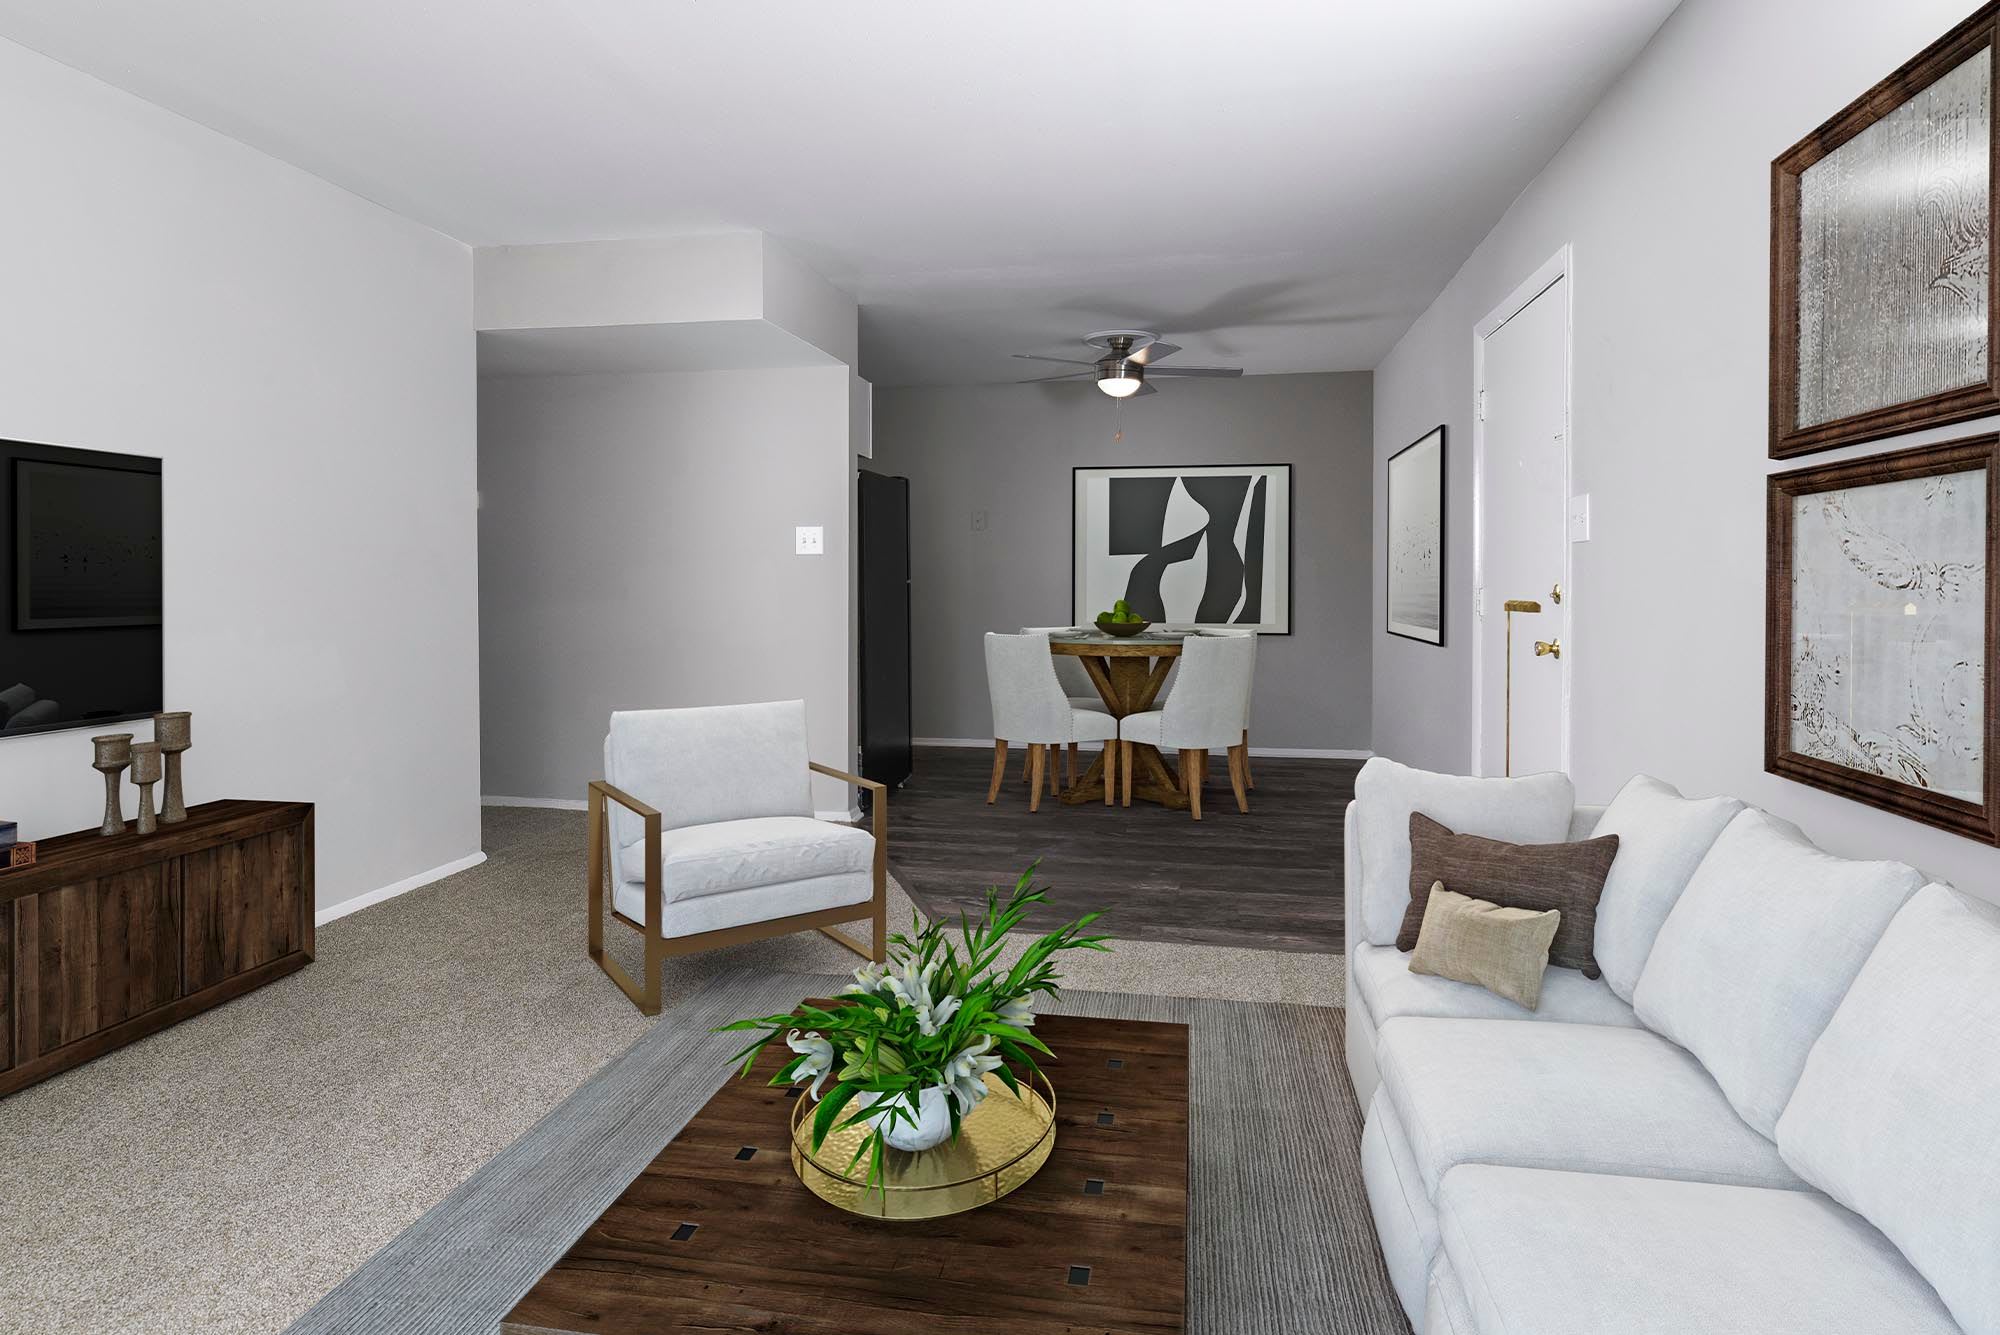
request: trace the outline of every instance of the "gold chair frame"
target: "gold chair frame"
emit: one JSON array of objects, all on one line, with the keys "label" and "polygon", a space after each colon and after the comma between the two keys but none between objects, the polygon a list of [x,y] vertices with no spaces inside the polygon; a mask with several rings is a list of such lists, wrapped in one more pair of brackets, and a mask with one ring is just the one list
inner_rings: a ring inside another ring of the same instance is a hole
[{"label": "gold chair frame", "polygon": [[[645,1015],[657,1015],[661,1008],[662,969],[665,958],[816,929],[871,962],[884,962],[886,945],[886,863],[888,791],[885,785],[809,761],[809,770],[872,793],[874,850],[870,901],[673,938],[662,936],[662,813],[603,780],[591,780],[588,789],[588,954]],[[608,802],[615,802],[643,819],[646,851],[645,922],[636,922],[611,906],[610,916],[641,933],[644,939],[644,983],[635,982],[604,949],[605,872],[609,854]],[[834,929],[836,924],[872,919],[873,949]]]}]

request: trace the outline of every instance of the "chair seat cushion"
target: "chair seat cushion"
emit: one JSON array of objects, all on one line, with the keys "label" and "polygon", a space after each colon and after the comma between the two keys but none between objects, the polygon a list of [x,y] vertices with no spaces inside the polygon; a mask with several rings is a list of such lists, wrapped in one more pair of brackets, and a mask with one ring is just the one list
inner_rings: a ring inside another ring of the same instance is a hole
[{"label": "chair seat cushion", "polygon": [[1643,1029],[1576,1024],[1536,1025],[1487,1020],[1396,1019],[1381,1026],[1376,1052],[1384,1096],[1409,1140],[1410,1155],[1433,1198],[1446,1175],[1459,1164],[1478,1163],[1704,1181],[1786,1189],[1805,1189],[1771,1143],[1742,1122],[1718,1086],[1688,1052]]},{"label": "chair seat cushion", "polygon": [[1161,745],[1163,730],[1164,710],[1157,709],[1131,714],[1120,721],[1120,735],[1123,740],[1157,747]]},{"label": "chair seat cushion", "polygon": [[1834,1331],[1913,1335],[1961,1335],[1936,1294],[1885,1238],[1862,1220],[1818,1193],[1469,1164],[1451,1171],[1438,1195],[1444,1251],[1477,1335],[1822,1335]]},{"label": "chair seat cushion", "polygon": [[1478,986],[1438,977],[1412,974],[1407,967],[1412,956],[1387,945],[1356,944],[1349,958],[1355,984],[1374,1024],[1379,1027],[1390,1019],[1408,1016],[1562,1022],[1635,1027],[1640,1025],[1630,1005],[1616,997],[1602,980],[1590,980],[1574,969],[1550,968],[1545,973],[1538,1009],[1530,1010]]},{"label": "chair seat cushion", "polygon": [[[729,821],[666,831],[662,837],[662,900],[673,903],[755,887],[872,870],[875,838],[865,830],[806,817],[786,816]],[[644,885],[645,847],[643,839],[621,850],[619,868],[622,881]]]},{"label": "chair seat cushion", "polygon": [[[858,908],[852,918],[866,917],[873,887],[872,874],[850,872],[798,881],[740,889],[662,904],[662,936],[672,939],[849,906]],[[613,887],[613,904],[619,913],[634,923],[644,924],[644,885],[621,878]]]},{"label": "chair seat cushion", "polygon": [[1099,713],[1108,713],[1108,708],[1099,697],[1069,696],[1068,701],[1073,710],[1086,710]]}]

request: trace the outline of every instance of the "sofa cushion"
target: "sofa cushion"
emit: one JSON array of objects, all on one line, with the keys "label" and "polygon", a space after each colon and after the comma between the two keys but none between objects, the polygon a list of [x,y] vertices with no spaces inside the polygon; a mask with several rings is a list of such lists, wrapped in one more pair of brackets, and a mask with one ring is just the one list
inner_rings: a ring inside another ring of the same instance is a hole
[{"label": "sofa cushion", "polygon": [[1923,882],[1918,872],[1902,863],[1845,860],[1816,849],[1796,828],[1757,809],[1740,813],[1718,838],[1663,924],[1632,999],[1640,1020],[1698,1056],[1745,1120],[1768,1138],[1790,1097],[1812,1047],[1891,918]]},{"label": "sofa cushion", "polygon": [[1693,1056],[1657,1035],[1638,1029],[1574,1024],[1534,1025],[1484,1020],[1397,1019],[1382,1025],[1375,1051],[1382,1078],[1380,1098],[1386,1098],[1409,1141],[1410,1152],[1431,1194],[1457,1164],[1484,1163],[1797,1189],[1804,1187],[1770,1142],[1747,1127]]},{"label": "sofa cushion", "polygon": [[1411,973],[1438,976],[1475,984],[1531,1010],[1538,1008],[1542,981],[1549,965],[1550,944],[1562,919],[1559,912],[1506,907],[1446,890],[1441,882],[1433,885],[1409,965]]},{"label": "sofa cushion", "polygon": [[1600,975],[1592,953],[1596,904],[1617,850],[1616,836],[1577,842],[1518,843],[1458,832],[1418,811],[1410,816],[1411,872],[1408,901],[1395,945],[1400,950],[1414,950],[1434,885],[1495,904],[1541,912],[1556,910],[1560,915],[1548,962],[1579,970],[1592,979]]},{"label": "sofa cushion", "polygon": [[1463,1289],[1447,1256],[1440,1255],[1434,1264],[1428,1280],[1423,1324],[1418,1328],[1425,1335],[1475,1335],[1476,1325]]},{"label": "sofa cushion", "polygon": [[[765,817],[669,830],[662,834],[662,897],[664,902],[678,902],[758,886],[801,881],[823,876],[872,871],[875,838],[865,830],[806,817]],[[620,874],[625,881],[644,883],[645,847],[643,840],[619,853]]]},{"label": "sofa cushion", "polygon": [[1478,1335],[1825,1335],[1829,1332],[1881,1335],[1960,1335],[1936,1293],[1880,1233],[1824,1196],[1811,1192],[1478,1165],[1454,1169],[1438,1195],[1444,1248]]},{"label": "sofa cushion", "polygon": [[1368,1108],[1360,1146],[1362,1176],[1383,1259],[1398,1297],[1407,1312],[1420,1312],[1424,1304],[1426,1277],[1440,1246],[1436,1209],[1408,1148],[1408,1138],[1397,1123],[1394,1108],[1379,1091]]},{"label": "sofa cushion", "polygon": [[1356,944],[1348,958],[1355,986],[1374,1026],[1399,1017],[1478,1018],[1529,1021],[1550,1021],[1640,1027],[1632,1008],[1613,994],[1602,980],[1588,980],[1577,970],[1552,968],[1545,972],[1539,1006],[1532,1011],[1477,986],[1443,978],[1413,974],[1408,966],[1412,956],[1386,945]]},{"label": "sofa cushion", "polygon": [[1418,811],[1456,831],[1522,843],[1551,843],[1565,838],[1574,804],[1574,789],[1566,775],[1554,773],[1506,779],[1468,777],[1430,773],[1379,757],[1369,760],[1357,775],[1355,805],[1362,866],[1361,915],[1365,941],[1385,945],[1395,942],[1409,899],[1409,816]]},{"label": "sofa cushion", "polygon": [[1594,954],[1605,979],[1620,998],[1630,1000],[1659,930],[1696,869],[1723,830],[1746,805],[1733,797],[1685,799],[1673,786],[1641,774],[1627,782],[1597,822],[1592,836],[1617,835],[1620,842],[1596,909]]},{"label": "sofa cushion", "polygon": [[2000,916],[1935,883],[1918,892],[1892,922],[1808,1058],[1803,1075],[1777,1126],[1778,1149],[1799,1174],[1877,1226],[1935,1286],[1962,1326],[1978,1335],[2000,1335],[2000,1032]]}]

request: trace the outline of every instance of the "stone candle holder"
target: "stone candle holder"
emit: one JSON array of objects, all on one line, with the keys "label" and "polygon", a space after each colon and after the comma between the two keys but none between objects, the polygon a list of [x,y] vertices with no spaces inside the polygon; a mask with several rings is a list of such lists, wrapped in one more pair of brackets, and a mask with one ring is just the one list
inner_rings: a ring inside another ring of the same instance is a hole
[{"label": "stone candle holder", "polygon": [[140,793],[137,817],[137,830],[141,835],[155,833],[157,825],[153,803],[152,785],[160,781],[163,771],[163,758],[160,744],[156,741],[132,743],[130,749],[132,779]]},{"label": "stone candle holder", "polygon": [[111,734],[92,737],[94,753],[93,767],[105,775],[106,801],[104,820],[100,832],[105,837],[124,833],[125,825],[122,813],[120,775],[132,759],[132,734]]},{"label": "stone candle holder", "polygon": [[191,746],[191,714],[185,711],[160,713],[154,716],[155,740],[164,756],[165,763],[162,808],[159,819],[164,825],[185,821],[187,813],[183,801],[181,754]]}]

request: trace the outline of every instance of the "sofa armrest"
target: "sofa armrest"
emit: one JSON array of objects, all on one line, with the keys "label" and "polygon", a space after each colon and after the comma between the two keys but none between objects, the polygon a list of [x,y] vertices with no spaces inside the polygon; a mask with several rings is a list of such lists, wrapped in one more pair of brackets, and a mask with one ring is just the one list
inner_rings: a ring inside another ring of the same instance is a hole
[{"label": "sofa armrest", "polygon": [[1358,802],[1350,801],[1345,810],[1343,826],[1343,952],[1351,964],[1354,949],[1362,940],[1360,907],[1361,859],[1358,836]]},{"label": "sofa armrest", "polygon": [[1567,837],[1568,841],[1578,841],[1590,838],[1606,808],[1604,805],[1580,805],[1573,810]]}]

